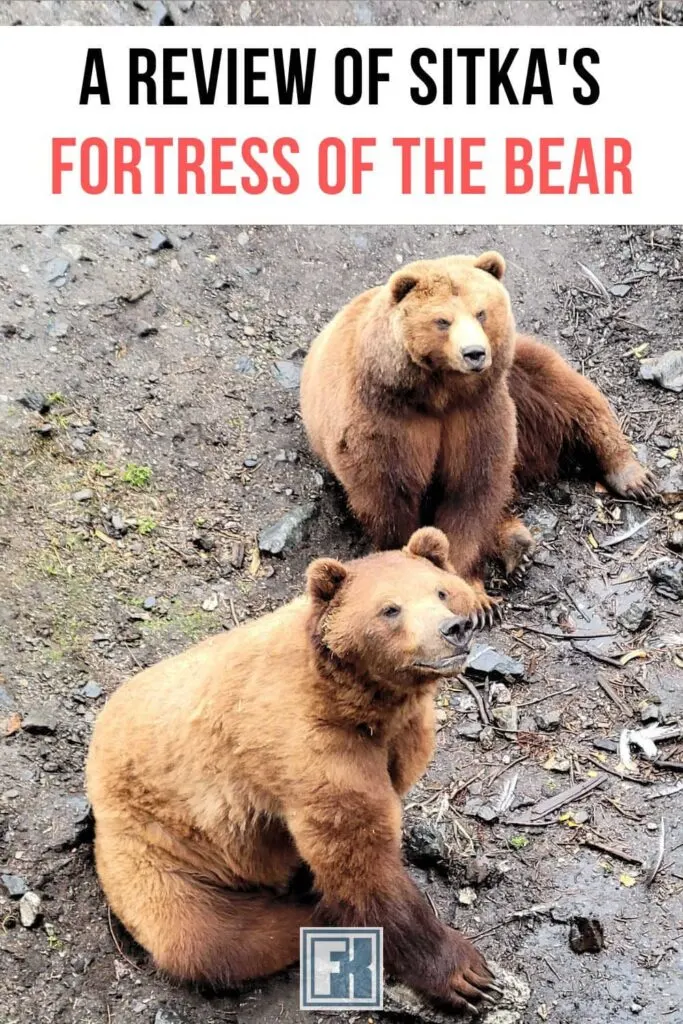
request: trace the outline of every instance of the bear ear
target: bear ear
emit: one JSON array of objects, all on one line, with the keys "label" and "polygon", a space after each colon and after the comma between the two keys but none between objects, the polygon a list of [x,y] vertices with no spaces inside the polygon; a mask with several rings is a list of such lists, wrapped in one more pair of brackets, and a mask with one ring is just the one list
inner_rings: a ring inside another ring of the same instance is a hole
[{"label": "bear ear", "polygon": [[398,271],[391,276],[388,283],[392,300],[397,305],[409,292],[415,288],[418,283],[418,277],[414,272],[408,271]]},{"label": "bear ear", "polygon": [[404,551],[408,554],[425,558],[434,564],[437,568],[447,571],[452,571],[449,559],[449,543],[445,534],[439,529],[432,527],[424,527],[413,533]]},{"label": "bear ear", "polygon": [[347,576],[347,571],[343,564],[337,560],[329,558],[320,558],[310,564],[307,571],[307,592],[315,600],[327,603],[332,600]]},{"label": "bear ear", "polygon": [[483,270],[499,280],[503,278],[506,267],[505,261],[502,255],[494,250],[485,252],[475,259],[474,266]]}]

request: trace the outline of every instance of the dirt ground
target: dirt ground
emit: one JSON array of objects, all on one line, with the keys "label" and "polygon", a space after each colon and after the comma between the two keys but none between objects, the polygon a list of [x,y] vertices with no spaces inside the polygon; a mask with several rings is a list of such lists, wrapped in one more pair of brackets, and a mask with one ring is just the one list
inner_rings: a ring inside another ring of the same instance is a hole
[{"label": "dirt ground", "polygon": [[[636,766],[625,780],[616,745],[623,727],[683,723],[683,638],[680,588],[683,513],[681,396],[639,378],[639,359],[683,347],[683,233],[679,227],[163,228],[129,228],[0,228],[0,870],[0,1022],[268,1024],[323,1019],[299,1013],[296,972],[239,995],[210,998],[166,983],[109,917],[94,874],[82,769],[92,722],[109,694],[128,675],[206,635],[276,607],[300,590],[306,563],[322,554],[347,557],[367,550],[336,489],[309,454],[298,412],[297,369],[314,334],[347,299],[411,259],[494,247],[505,253],[518,324],[554,343],[608,395],[640,455],[655,471],[668,498],[648,508],[614,499],[587,482],[562,483],[523,498],[523,512],[541,540],[534,566],[521,587],[491,580],[507,599],[507,622],[478,640],[522,664],[503,664],[504,677],[469,675],[499,731],[483,730],[474,699],[455,679],[441,690],[437,757],[426,779],[409,797],[406,813],[407,856],[442,916],[479,940],[484,952],[527,978],[532,991],[523,1022],[615,1024],[634,1019],[683,1022],[683,792],[666,793],[682,778],[683,740],[662,741],[655,765],[633,747]],[[550,2],[450,3],[211,3],[168,3],[178,24],[231,23],[681,24],[683,3]],[[150,24],[152,3],[22,1],[0,4],[0,23]],[[315,504],[306,535],[281,557],[258,552],[258,532],[308,501]],[[602,952],[575,953],[576,918],[598,919],[605,935]],[[538,818],[537,802],[602,777],[602,785]],[[29,928],[20,921],[19,898],[25,888],[41,896],[40,914]],[[671,560],[669,588],[647,573],[660,557]],[[333,1019],[366,1022],[367,1014]]]}]

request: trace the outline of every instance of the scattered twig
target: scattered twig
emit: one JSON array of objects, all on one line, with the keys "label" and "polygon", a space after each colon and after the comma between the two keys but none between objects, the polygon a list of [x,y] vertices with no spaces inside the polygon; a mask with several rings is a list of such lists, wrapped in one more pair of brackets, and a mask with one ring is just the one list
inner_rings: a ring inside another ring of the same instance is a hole
[{"label": "scattered twig", "polygon": [[115,946],[120,956],[138,973],[143,973],[140,967],[129,958],[123,950],[118,939],[115,934],[112,921],[111,909],[108,905],[107,909],[109,930]]},{"label": "scattered twig", "polygon": [[590,778],[567,789],[556,796],[542,800],[531,807],[527,812],[528,822],[524,818],[518,819],[517,824],[534,824],[539,819],[546,818],[567,804],[578,800],[607,781],[606,775],[599,775],[594,778]]},{"label": "scattered twig", "polygon": [[605,300],[607,304],[611,306],[611,299],[606,287],[593,271],[580,261],[577,261],[579,267],[584,275],[595,288],[601,297]]},{"label": "scattered twig", "polygon": [[528,759],[530,755],[529,754],[525,754],[508,764],[503,766],[496,770],[489,780],[489,785],[495,781],[505,772],[516,766],[518,764]]},{"label": "scattered twig", "polygon": [[547,631],[520,623],[505,623],[501,628],[508,630],[519,629],[552,639],[562,641],[581,641],[590,639],[609,638],[618,635],[617,632],[581,633],[576,632],[569,634],[560,633],[553,631]]},{"label": "scattered twig", "polygon": [[476,941],[489,934],[501,927],[514,921],[548,913],[554,909],[556,902],[544,904],[537,904],[531,907],[516,911],[508,915],[501,921],[487,929],[478,933],[471,937],[472,941]]},{"label": "scattered twig", "polygon": [[229,602],[232,618],[236,627],[239,627],[240,625],[237,615],[233,598],[229,597]]},{"label": "scattered twig", "polygon": [[655,767],[667,770],[676,771],[683,771],[683,762],[667,760],[665,759],[656,759],[650,763]]},{"label": "scattered twig", "polygon": [[632,714],[632,711],[616,693],[611,686],[606,680],[601,679],[599,675],[596,675],[596,681],[600,687],[619,709],[626,718],[631,718]]},{"label": "scattered twig", "polygon": [[646,871],[643,881],[646,886],[651,885],[656,877],[661,867],[664,854],[665,844],[665,822],[663,816],[660,823],[659,841],[657,848],[651,857],[643,865]]},{"label": "scattered twig", "polygon": [[[601,663],[606,664],[619,669],[623,669],[625,667],[617,659],[596,653],[587,648],[582,648],[577,646],[576,643],[572,643],[572,648],[579,653],[587,656],[592,659]],[[568,638],[573,640],[575,638]]]},{"label": "scattered twig", "polygon": [[647,794],[644,799],[649,801],[676,794],[677,793],[683,791],[683,781],[682,781],[673,785],[665,787],[662,789],[650,794]]},{"label": "scattered twig", "polygon": [[596,758],[590,755],[584,755],[582,759],[586,760],[596,766],[602,771],[615,776],[623,781],[628,781],[643,785],[651,785],[653,780],[629,774],[610,767],[602,763]]},{"label": "scattered twig", "polygon": [[579,839],[579,845],[588,847],[609,855],[628,863],[639,865],[643,863],[642,859],[626,852],[620,849],[609,845],[592,836],[587,836]]},{"label": "scattered twig", "polygon": [[182,550],[160,537],[157,537],[157,542],[161,544],[166,547],[180,557],[183,562],[187,564],[188,557]]},{"label": "scattered twig", "polygon": [[484,726],[490,725],[490,720],[485,706],[483,700],[476,687],[465,675],[461,674],[458,677],[459,681],[463,684],[475,701],[479,714]]},{"label": "scattered twig", "polygon": [[528,707],[539,703],[556,696],[566,694],[574,691],[578,687],[574,686],[571,686],[564,689],[558,690],[540,697],[535,698],[529,701],[521,702],[516,706],[521,707]]}]

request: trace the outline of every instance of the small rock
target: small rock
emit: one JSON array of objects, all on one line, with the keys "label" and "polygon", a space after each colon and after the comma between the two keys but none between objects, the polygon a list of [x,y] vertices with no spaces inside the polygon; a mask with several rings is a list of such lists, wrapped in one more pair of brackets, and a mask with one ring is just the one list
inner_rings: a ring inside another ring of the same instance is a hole
[{"label": "small rock", "polygon": [[298,451],[291,449],[280,449],[274,457],[274,461],[279,463],[288,462],[292,464],[298,462]]},{"label": "small rock", "polygon": [[244,457],[243,463],[244,468],[255,468],[258,463],[258,459],[252,456]]},{"label": "small rock", "polygon": [[639,374],[641,379],[654,382],[663,388],[677,393],[683,391],[683,350],[669,350],[662,355],[648,358],[641,361]]},{"label": "small rock", "polygon": [[152,10],[152,25],[157,27],[160,26],[171,26],[175,25],[172,15],[163,0],[155,0]]},{"label": "small rock", "polygon": [[534,733],[538,731],[538,725],[535,718],[530,714],[526,714],[519,720],[518,731],[528,733]]},{"label": "small rock", "polygon": [[277,522],[263,530],[258,537],[259,550],[266,553],[277,555],[294,546],[302,541],[307,528],[317,511],[317,504],[310,502],[299,506],[289,511]]},{"label": "small rock", "polygon": [[641,721],[645,724],[659,721],[660,715],[660,711],[656,704],[648,703],[642,708],[640,713]]},{"label": "small rock", "polygon": [[462,905],[467,906],[471,906],[475,904],[477,900],[477,895],[473,888],[469,887],[465,887],[458,891],[458,902]]},{"label": "small rock", "polygon": [[493,683],[490,687],[490,700],[493,705],[500,705],[509,704],[511,701],[511,693],[508,687],[503,683]]},{"label": "small rock", "polygon": [[145,321],[139,321],[136,326],[135,331],[137,336],[141,338],[145,338],[158,333],[158,328],[155,326]]},{"label": "small rock", "polygon": [[458,735],[468,740],[479,741],[482,729],[480,722],[464,722],[457,730]]},{"label": "small rock", "polygon": [[273,370],[273,374],[277,382],[287,390],[294,390],[298,388],[300,384],[301,372],[301,365],[288,360],[279,360],[274,363]]},{"label": "small rock", "polygon": [[625,297],[629,293],[631,289],[631,285],[623,283],[613,285],[610,289],[611,294],[618,298]]},{"label": "small rock", "polygon": [[618,742],[603,737],[599,737],[593,740],[593,746],[599,750],[610,753],[618,753]]},{"label": "small rock", "polygon": [[184,1019],[174,1011],[166,1008],[160,1008],[157,1012],[155,1017],[154,1024],[185,1024]]},{"label": "small rock", "polygon": [[147,611],[150,611],[156,608],[157,602],[155,596],[147,596],[143,601],[142,608]]},{"label": "small rock", "polygon": [[93,492],[90,488],[85,488],[76,492],[72,495],[73,499],[78,502],[83,502],[91,500],[93,497]]},{"label": "small rock", "polygon": [[28,891],[28,885],[23,877],[10,874],[1,874],[0,880],[10,896],[17,898],[22,896]]},{"label": "small rock", "polygon": [[41,912],[42,899],[40,895],[31,891],[26,891],[19,901],[19,911],[21,924],[26,928],[32,928],[37,922]]},{"label": "small rock", "polygon": [[251,7],[250,0],[241,0],[239,11],[240,19],[244,25],[249,22],[251,15]]},{"label": "small rock", "polygon": [[648,573],[655,587],[656,592],[665,597],[675,600],[683,600],[683,564],[673,559],[661,558],[648,568]]},{"label": "small rock", "polygon": [[243,328],[243,334],[247,337],[253,337],[257,334],[254,328],[248,325]]},{"label": "small rock", "polygon": [[483,750],[488,751],[492,750],[495,744],[496,735],[494,730],[490,725],[484,727],[481,731],[479,737],[479,742]]},{"label": "small rock", "polygon": [[570,948],[577,954],[600,952],[604,946],[604,934],[602,925],[599,919],[576,916],[571,919],[569,937]]},{"label": "small rock", "polygon": [[410,827],[404,837],[404,849],[407,860],[418,867],[429,869],[435,869],[443,873],[447,872],[449,859],[447,848],[444,837],[436,827],[425,821],[420,821]]},{"label": "small rock", "polygon": [[128,527],[121,513],[117,512],[113,512],[110,519],[111,527],[114,537],[119,538],[124,536],[128,531]]},{"label": "small rock", "polygon": [[217,592],[213,592],[202,602],[202,609],[207,612],[214,612],[218,608],[219,600]]},{"label": "small rock", "polygon": [[647,602],[636,600],[617,616],[617,620],[623,627],[631,632],[637,632],[649,625],[653,618],[653,609]]},{"label": "small rock", "polygon": [[216,542],[214,538],[208,534],[202,531],[196,530],[193,535],[192,540],[193,545],[200,550],[207,552],[214,550],[216,546]]},{"label": "small rock", "polygon": [[229,560],[232,567],[238,570],[243,567],[245,555],[245,544],[241,541],[236,541],[232,543]]},{"label": "small rock", "polygon": [[66,337],[68,330],[68,326],[64,321],[56,320],[48,324],[47,332],[51,337],[59,339]]},{"label": "small rock", "polygon": [[547,710],[537,710],[535,716],[539,729],[546,731],[552,731],[558,729],[561,723],[561,714],[558,710],[552,709]]},{"label": "small rock", "polygon": [[169,237],[164,233],[160,231],[155,231],[151,236],[149,244],[151,252],[157,252],[166,249],[170,249],[174,248],[173,244]]},{"label": "small rock", "polygon": [[61,287],[67,282],[70,268],[70,261],[61,257],[54,257],[45,263],[45,280],[57,287]]},{"label": "small rock", "polygon": [[663,502],[667,505],[671,505],[678,504],[683,498],[683,463],[679,460],[672,465],[668,465],[658,483],[659,493]]},{"label": "small rock", "polygon": [[479,886],[484,884],[493,874],[494,868],[491,862],[486,857],[477,857],[466,860],[465,868],[465,879],[470,885]]},{"label": "small rock", "polygon": [[630,1006],[631,1012],[636,1015],[640,1014],[644,1008],[644,1006],[640,1004],[635,1001],[633,1001]]},{"label": "small rock", "polygon": [[18,398],[18,403],[29,410],[43,414],[48,412],[50,408],[50,404],[48,399],[44,394],[36,392],[27,392]]},{"label": "small rock", "polygon": [[236,372],[247,375],[253,373],[255,369],[255,365],[252,359],[246,356],[241,356],[235,361],[234,368]]},{"label": "small rock", "polygon": [[27,712],[29,713],[22,719],[22,728],[24,732],[37,735],[52,734],[56,732],[58,723],[55,717],[47,711],[38,709]]},{"label": "small rock", "polygon": [[249,234],[245,231],[243,231],[238,234],[237,239],[238,244],[242,247],[244,247],[248,244],[249,240]]},{"label": "small rock", "polygon": [[96,682],[91,681],[81,688],[80,692],[85,698],[93,700],[97,699],[102,696],[102,689]]},{"label": "small rock", "polygon": [[465,664],[465,671],[474,675],[485,676],[498,676],[516,678],[522,678],[524,674],[524,667],[521,662],[497,651],[489,645],[479,644],[473,644]]},{"label": "small rock", "polygon": [[559,519],[557,515],[551,510],[546,508],[532,509],[527,512],[524,517],[524,522],[536,540],[544,539],[548,540],[554,538]]},{"label": "small rock", "polygon": [[511,704],[492,708],[492,714],[495,724],[508,735],[512,735],[516,734],[518,727],[518,709],[516,705]]},{"label": "small rock", "polygon": [[667,540],[667,547],[676,552],[683,552],[683,529],[675,529],[670,535]]},{"label": "small rock", "polygon": [[480,798],[473,798],[467,801],[463,809],[463,813],[468,816],[477,818],[486,823],[493,823],[498,820],[498,813],[494,807]]}]

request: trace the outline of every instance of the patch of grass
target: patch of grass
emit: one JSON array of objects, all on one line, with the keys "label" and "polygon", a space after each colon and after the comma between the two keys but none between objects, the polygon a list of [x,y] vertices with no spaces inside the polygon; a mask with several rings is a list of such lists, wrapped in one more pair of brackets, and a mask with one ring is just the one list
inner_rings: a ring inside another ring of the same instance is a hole
[{"label": "patch of grass", "polygon": [[132,463],[128,463],[123,471],[121,475],[122,482],[132,487],[141,488],[148,486],[151,481],[152,475],[151,467],[139,465]]},{"label": "patch of grass", "polygon": [[151,534],[155,530],[157,529],[158,525],[156,521],[150,517],[146,516],[142,516],[137,518],[137,524],[136,528],[138,533],[144,536]]},{"label": "patch of grass", "polygon": [[66,404],[66,399],[64,395],[59,392],[55,392],[48,395],[47,398],[48,403],[52,406],[60,404]]}]

